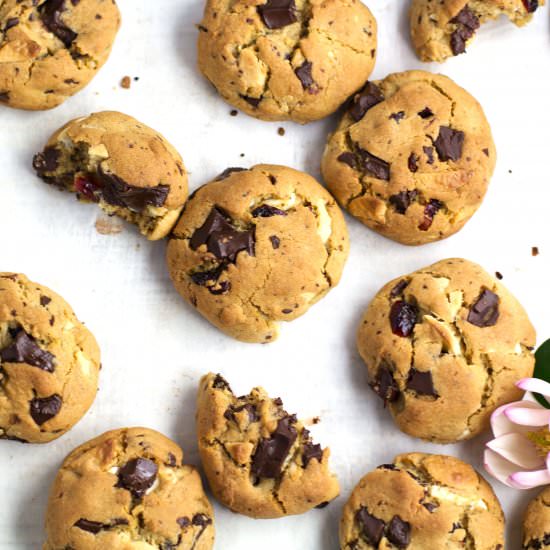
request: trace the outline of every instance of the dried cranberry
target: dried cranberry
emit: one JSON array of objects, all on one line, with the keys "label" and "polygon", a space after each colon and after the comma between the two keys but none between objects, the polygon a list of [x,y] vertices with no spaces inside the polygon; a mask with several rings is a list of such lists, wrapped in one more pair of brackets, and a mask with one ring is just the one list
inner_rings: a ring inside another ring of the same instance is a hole
[{"label": "dried cranberry", "polygon": [[392,306],[390,313],[390,321],[393,333],[402,337],[407,337],[411,335],[417,322],[418,308],[412,304],[404,301],[397,301]]},{"label": "dried cranberry", "polygon": [[100,185],[88,178],[83,176],[77,176],[75,179],[74,184],[76,191],[82,195],[87,199],[91,201],[98,202],[100,197],[96,194],[100,191],[101,187]]}]

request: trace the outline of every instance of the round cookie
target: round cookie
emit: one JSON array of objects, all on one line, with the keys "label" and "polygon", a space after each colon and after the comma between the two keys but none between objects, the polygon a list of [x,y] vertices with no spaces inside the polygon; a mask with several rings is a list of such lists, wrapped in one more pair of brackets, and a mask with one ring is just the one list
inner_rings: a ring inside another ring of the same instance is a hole
[{"label": "round cookie", "polygon": [[263,388],[255,388],[247,395],[240,397],[235,396],[226,380],[219,375],[210,373],[201,379],[198,396],[197,413],[197,431],[201,461],[212,491],[218,500],[233,511],[255,518],[275,518],[307,512],[315,507],[323,507],[339,495],[339,485],[335,475],[330,472],[328,463],[330,451],[313,442],[309,432],[295,416],[287,413],[280,398],[271,399]]},{"label": "round cookie", "polygon": [[155,550],[159,549],[210,550],[214,544],[213,510],[204,492],[199,474],[194,467],[183,464],[183,453],[179,446],[162,434],[146,428],[125,428],[107,432],[72,451],[64,461],[51,488],[46,516],[46,541],[42,550],[59,550],[69,548],[80,550]]},{"label": "round cookie", "polygon": [[550,549],[550,488],[546,488],[535,498],[531,501],[526,510],[523,525],[523,544],[522,549],[527,550],[535,550]]},{"label": "round cookie", "polygon": [[168,244],[167,259],[170,274],[177,291],[212,323],[232,337],[247,342],[271,342],[278,336],[278,321],[290,321],[300,316],[339,282],[349,247],[347,231],[342,213],[329,193],[309,175],[286,167],[270,165],[258,165],[248,170],[240,168],[228,168],[214,181],[200,188],[189,200]]},{"label": "round cookie", "polygon": [[169,233],[179,217],[188,194],[187,174],[181,157],[175,149],[162,135],[130,116],[117,112],[107,111],[72,120],[54,133],[46,144],[44,151],[34,156],[33,164],[38,176],[48,183],[77,194],[79,200],[98,203],[100,207],[110,215],[116,215],[138,226],[141,233],[151,240],[161,239]]},{"label": "round cookie", "polygon": [[430,0],[412,0],[410,11],[410,29],[413,45],[419,58],[427,62],[434,61],[441,62],[450,57],[465,53],[466,47],[482,24],[490,20],[498,19],[502,14],[519,27],[529,22],[537,8],[545,4],[545,0],[441,0],[437,2]]},{"label": "round cookie", "polygon": [[417,245],[445,238],[460,230],[481,204],[495,166],[496,154],[490,128],[479,102],[447,77],[422,71],[409,71],[390,75],[381,81],[367,83],[363,90],[353,98],[335,133],[330,136],[322,162],[322,173],[329,189],[343,207],[367,226],[385,236],[407,245]]},{"label": "round cookie", "polygon": [[532,376],[534,364],[535,331],[524,309],[505,287],[486,273],[480,266],[463,259],[447,259],[389,282],[378,292],[361,320],[357,338],[358,350],[368,369],[371,387],[389,408],[400,429],[410,435],[443,444],[473,438],[487,427],[491,413],[500,405],[520,399],[522,392],[514,385],[520,378]]},{"label": "round cookie", "polygon": [[0,3],[0,103],[10,107],[32,110],[50,109],[59,105],[86,86],[107,60],[120,24],[120,13],[114,0],[6,0]]},{"label": "round cookie", "polygon": [[450,456],[411,453],[397,456],[391,464],[382,465],[362,478],[345,505],[340,525],[340,550],[368,550],[397,548],[410,550],[447,549],[504,550],[504,516],[499,502],[491,487],[470,465]]},{"label": "round cookie", "polygon": [[91,332],[78,320],[67,302],[48,288],[28,280],[24,275],[11,273],[0,273],[0,438],[32,443],[44,443],[60,437],[82,418],[91,405],[97,392],[100,363],[100,354],[98,346]]},{"label": "round cookie", "polygon": [[325,117],[337,110],[344,101],[364,84],[374,68],[377,44],[377,30],[376,21],[367,7],[358,0],[239,0],[229,3],[223,0],[208,0],[203,20],[199,26],[198,52],[200,69],[225,100],[250,115],[263,120],[290,120],[305,123]]}]

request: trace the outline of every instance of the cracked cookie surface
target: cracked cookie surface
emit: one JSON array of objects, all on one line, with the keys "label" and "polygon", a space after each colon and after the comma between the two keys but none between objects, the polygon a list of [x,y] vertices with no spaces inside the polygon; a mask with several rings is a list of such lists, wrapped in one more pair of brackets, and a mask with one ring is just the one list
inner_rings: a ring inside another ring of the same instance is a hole
[{"label": "cracked cookie surface", "polygon": [[218,500],[233,511],[255,518],[274,518],[306,512],[317,506],[324,507],[340,493],[337,478],[329,470],[329,449],[322,449],[320,445],[313,443],[309,432],[294,415],[289,415],[284,409],[280,398],[271,399],[263,388],[255,388],[247,395],[238,398],[232,391],[228,383],[221,376],[210,373],[201,379],[198,396],[197,415],[197,428],[201,460],[212,491]]},{"label": "cracked cookie surface", "polygon": [[300,316],[339,282],[349,247],[347,231],[342,212],[330,194],[310,175],[286,167],[271,165],[258,165],[250,169],[230,168],[223,172],[216,180],[201,187],[190,198],[168,244],[167,261],[170,274],[177,291],[213,324],[230,336],[246,342],[270,342],[277,338],[279,321],[290,321]]},{"label": "cracked cookie surface", "polygon": [[98,203],[100,207],[110,215],[116,215],[138,226],[141,233],[151,240],[161,239],[169,233],[179,217],[188,194],[187,174],[181,156],[162,135],[130,116],[117,112],[106,111],[73,120],[55,132],[46,144],[44,151],[34,156],[33,164],[38,176],[48,183],[77,194],[79,200]]},{"label": "cracked cookie surface", "polygon": [[450,456],[411,453],[397,456],[391,464],[382,465],[362,478],[354,490],[344,509],[340,525],[340,550],[389,550],[393,549],[422,550],[432,549],[461,550],[504,550],[504,516],[499,502],[491,487],[470,465]]},{"label": "cracked cookie surface", "polygon": [[76,424],[90,407],[97,393],[100,358],[99,348],[92,334],[76,317],[68,303],[60,296],[48,288],[28,280],[24,275],[12,273],[0,273],[0,438],[32,443],[46,443],[61,436]]},{"label": "cracked cookie surface", "polygon": [[466,47],[470,42],[481,25],[490,20],[498,19],[502,14],[519,27],[528,23],[539,6],[545,5],[545,0],[443,0],[436,1],[428,0],[412,0],[410,11],[410,29],[413,45],[419,58],[425,62],[434,61],[441,62],[450,57],[465,53]]},{"label": "cracked cookie surface", "polygon": [[125,428],[107,432],[73,450],[64,461],[51,488],[46,516],[47,539],[42,550],[130,550],[209,550],[213,548],[214,538],[213,510],[203,490],[200,476],[194,467],[183,464],[183,453],[179,446],[162,434],[146,428]]},{"label": "cracked cookie surface", "polygon": [[490,415],[498,406],[520,399],[522,392],[514,385],[518,380],[533,375],[535,331],[522,306],[505,287],[476,264],[463,259],[447,259],[389,282],[378,292],[361,320],[357,338],[359,352],[368,369],[371,387],[389,408],[400,429],[409,435],[441,443],[449,443],[474,437],[487,427]]},{"label": "cracked cookie surface", "polygon": [[490,127],[480,105],[473,97],[447,77],[423,71],[409,71],[390,75],[382,81],[370,82],[352,100],[335,133],[330,136],[322,161],[322,173],[329,189],[344,208],[370,228],[389,238],[407,245],[418,245],[446,238],[460,230],[481,205],[495,166],[496,154]]},{"label": "cracked cookie surface", "polygon": [[108,58],[120,24],[120,14],[114,0],[5,0],[0,3],[0,103],[11,107],[30,110],[50,109],[57,106],[86,86]]},{"label": "cracked cookie surface", "polygon": [[531,501],[526,510],[523,525],[523,550],[535,550],[550,549],[550,488],[547,488],[540,492],[538,496]]},{"label": "cracked cookie surface", "polygon": [[376,56],[376,22],[369,9],[358,0],[208,0],[203,20],[199,26],[199,68],[226,101],[252,116],[266,120],[292,120],[305,123],[325,117],[337,110],[344,101],[365,83],[373,69]]}]

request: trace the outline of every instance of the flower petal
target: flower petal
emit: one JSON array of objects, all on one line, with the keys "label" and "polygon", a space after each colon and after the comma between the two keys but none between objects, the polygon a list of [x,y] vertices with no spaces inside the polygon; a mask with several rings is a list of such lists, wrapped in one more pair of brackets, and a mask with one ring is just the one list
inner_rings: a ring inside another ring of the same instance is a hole
[{"label": "flower petal", "polygon": [[520,407],[520,408],[541,410],[543,407],[537,403],[526,401],[521,401],[508,404],[500,407],[494,411],[491,417],[491,425],[494,436],[498,437],[505,434],[514,432],[521,433],[527,433],[528,431],[532,431],[532,427],[526,427],[520,426],[510,421],[504,413],[509,408]]},{"label": "flower petal", "polygon": [[542,470],[529,472],[518,472],[514,473],[510,476],[508,481],[510,486],[519,489],[529,489],[544,485],[550,484],[550,472],[546,469]]},{"label": "flower petal", "polygon": [[541,457],[534,445],[522,435],[518,433],[510,433],[501,436],[487,443],[487,447],[499,455],[512,463],[517,465],[519,469],[535,470],[545,467],[545,462],[544,457]]},{"label": "flower petal", "polygon": [[550,421],[550,410],[541,407],[537,409],[530,407],[521,407],[508,407],[504,412],[504,414],[508,419],[516,424],[534,427],[547,426]]},{"label": "flower petal", "polygon": [[484,455],[484,465],[487,472],[502,483],[511,487],[509,480],[510,476],[517,472],[518,468],[517,466],[499,455],[490,449],[486,449]]},{"label": "flower petal", "polygon": [[517,382],[516,386],[522,390],[541,394],[547,397],[550,397],[550,383],[536,378],[525,378]]}]

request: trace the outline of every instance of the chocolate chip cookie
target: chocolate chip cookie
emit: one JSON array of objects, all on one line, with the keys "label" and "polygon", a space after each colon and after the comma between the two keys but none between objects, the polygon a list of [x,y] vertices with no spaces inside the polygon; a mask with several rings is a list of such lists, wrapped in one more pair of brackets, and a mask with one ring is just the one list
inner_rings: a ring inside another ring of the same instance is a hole
[{"label": "chocolate chip cookie", "polygon": [[201,379],[198,396],[197,415],[197,428],[201,460],[212,491],[218,500],[233,511],[255,518],[275,518],[307,512],[315,507],[323,507],[339,495],[339,483],[329,469],[329,449],[314,443],[309,432],[297,418],[284,410],[281,398],[271,399],[263,388],[255,388],[247,395],[237,397],[232,391],[227,381],[220,375],[210,373]]},{"label": "chocolate chip cookie", "polygon": [[487,21],[497,19],[503,15],[519,27],[528,23],[539,6],[543,6],[546,0],[441,0],[437,2],[430,0],[412,0],[410,12],[410,28],[413,45],[419,58],[423,61],[434,61],[441,62],[450,57],[465,53],[466,47],[470,42],[481,25]]},{"label": "chocolate chip cookie", "polygon": [[535,550],[550,549],[550,488],[546,488],[535,498],[530,503],[527,508],[524,519],[523,528],[523,544],[522,548],[525,550]]},{"label": "chocolate chip cookie", "polygon": [[376,58],[377,34],[376,22],[368,8],[358,0],[240,0],[228,3],[224,0],[208,0],[203,20],[199,27],[199,68],[226,101],[250,115],[263,120],[292,120],[305,123],[322,118],[337,110],[342,103],[362,86],[372,72]]},{"label": "chocolate chip cookie", "polygon": [[100,362],[100,352],[93,335],[76,317],[71,308],[63,298],[46,287],[30,281],[24,275],[12,273],[0,273],[0,438],[35,443],[46,443],[62,435],[81,419],[93,402],[97,391]]},{"label": "chocolate chip cookie", "polygon": [[46,517],[46,541],[43,550],[100,550],[152,549],[173,550],[209,550],[213,548],[214,540],[213,510],[203,491],[200,476],[194,467],[184,464],[182,450],[172,441],[158,432],[144,428],[125,428],[105,433],[73,450],[64,461],[51,488]]},{"label": "chocolate chip cookie", "polygon": [[499,502],[491,487],[470,465],[450,456],[411,453],[397,456],[391,464],[382,465],[362,478],[345,506],[340,526],[340,550],[402,549],[413,550],[467,549],[476,550],[504,550],[504,516]]},{"label": "chocolate chip cookie", "polygon": [[309,175],[286,167],[270,165],[258,165],[250,169],[228,168],[214,181],[203,186],[190,198],[169,242],[167,260],[171,277],[178,292],[212,323],[232,337],[247,342],[271,342],[278,336],[278,321],[290,321],[302,315],[338,283],[348,254],[348,236],[343,216],[332,196]]},{"label": "chocolate chip cookie", "polygon": [[373,299],[361,321],[357,339],[359,351],[368,368],[371,387],[389,408],[400,429],[412,436],[441,443],[448,443],[472,438],[487,427],[490,415],[498,406],[521,398],[522,392],[514,385],[518,380],[533,375],[535,331],[521,305],[504,286],[477,265],[464,259],[447,259],[394,280],[385,285]]},{"label": "chocolate chip cookie", "polygon": [[116,215],[138,226],[141,233],[151,240],[161,239],[168,234],[176,222],[187,198],[188,190],[187,174],[180,155],[162,135],[130,116],[117,112],[101,112],[71,121],[54,133],[46,145],[44,151],[34,156],[33,165],[38,176],[47,183],[75,193],[80,201],[96,203],[110,215]]},{"label": "chocolate chip cookie", "polygon": [[86,86],[107,60],[120,24],[120,13],[114,0],[6,0],[0,3],[0,103],[10,107],[32,110],[50,109],[59,105]]},{"label": "chocolate chip cookie", "polygon": [[490,128],[479,102],[447,77],[422,71],[409,71],[390,75],[382,81],[370,82],[353,98],[336,131],[329,139],[322,162],[322,172],[329,189],[343,207],[367,226],[385,236],[407,245],[417,245],[445,238],[460,230],[480,206],[495,166],[496,154]]}]

